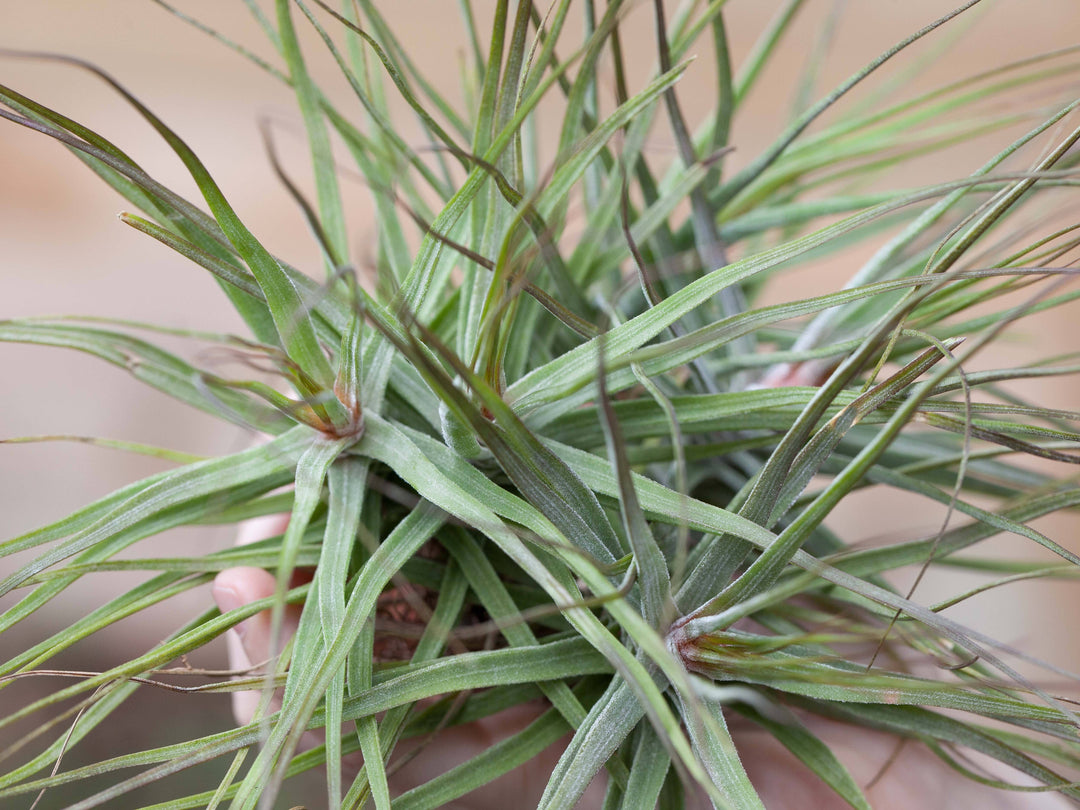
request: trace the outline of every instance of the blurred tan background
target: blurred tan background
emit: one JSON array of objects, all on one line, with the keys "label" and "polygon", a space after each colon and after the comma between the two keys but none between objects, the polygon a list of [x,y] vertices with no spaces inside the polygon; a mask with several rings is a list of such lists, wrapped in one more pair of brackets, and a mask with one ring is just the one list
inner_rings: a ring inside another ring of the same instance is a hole
[{"label": "blurred tan background", "polygon": [[[147,0],[0,0],[0,47],[54,51],[86,58],[112,73],[181,134],[202,158],[249,226],[270,248],[300,267],[319,272],[318,256],[298,213],[269,171],[256,127],[259,115],[281,122],[279,144],[294,175],[305,176],[301,126],[288,90]],[[125,204],[62,148],[46,138],[0,120],[0,318],[50,314],[85,314],[150,321],[182,328],[239,332],[243,327],[212,280],[114,218]],[[169,400],[100,361],[66,350],[0,344],[0,437],[65,433],[129,439],[207,455],[233,451],[250,440],[241,431]],[[0,446],[0,537],[5,539],[52,520],[164,465],[111,450],[68,444]],[[195,200],[198,193],[168,149],[128,106],[92,77],[71,68],[43,62],[1,58],[0,81],[109,136],[160,180]],[[986,0],[968,35],[951,46],[947,58],[907,89],[914,94],[944,81],[1080,41],[1080,4],[1073,0]],[[1080,668],[1080,645],[1061,646],[1062,620],[1080,608],[1075,587],[1021,583],[958,607],[949,614],[1067,667]],[[897,41],[953,7],[953,0],[848,0],[816,97]],[[406,45],[437,86],[454,95],[463,40],[453,0],[398,0],[382,4]],[[734,132],[735,165],[752,158],[787,121],[794,86],[815,38],[797,33],[787,38]],[[75,668],[101,669],[162,638],[178,622],[198,613],[210,600],[205,587],[107,632],[88,650],[76,650],[64,661]],[[99,605],[108,595],[144,579],[138,576],[97,574],[0,639],[4,657]],[[936,528],[941,513],[922,502],[895,498],[869,509],[859,497],[839,515],[851,536],[926,534]],[[223,699],[148,695],[149,706],[124,733],[142,736],[149,716],[221,728],[228,722]],[[193,0],[178,5],[268,57],[272,55],[240,2]],[[1000,138],[956,149],[897,180],[904,187],[962,176],[987,158]],[[762,0],[730,0],[726,14],[737,65],[780,3]],[[139,545],[133,554],[193,554],[232,542],[227,531],[185,529]],[[840,284],[856,267],[857,258],[793,273],[784,297]],[[653,65],[650,4],[638,3],[627,33],[639,81]],[[679,88],[683,108],[692,119],[710,106],[709,58],[700,58]],[[345,180],[355,256],[362,261],[371,232],[365,190]],[[1076,308],[1047,316],[1039,339],[1063,352],[1077,349]],[[1072,380],[1029,385],[1049,405],[1074,408],[1079,388]],[[327,77],[346,110],[357,110],[327,59],[313,58],[315,75]],[[832,2],[809,0],[796,31],[816,31]],[[1039,526],[1076,551],[1075,523],[1058,519]],[[0,693],[0,705],[24,701],[35,687],[21,684]],[[288,800],[319,808],[323,799],[303,785]],[[931,580],[918,594],[926,600],[959,587]],[[221,666],[223,651],[209,648],[194,665]],[[47,795],[41,807],[63,807],[62,793]],[[1030,351],[1036,338],[1029,335],[1009,350]],[[1020,539],[1004,538],[998,549],[1022,549]],[[494,3],[476,2],[482,21]],[[655,150],[670,150],[671,144],[658,134]],[[911,56],[928,52],[934,41],[915,47]],[[192,351],[181,341],[164,341],[179,351]],[[0,576],[18,561],[0,560]],[[189,732],[174,727],[169,739]]]}]

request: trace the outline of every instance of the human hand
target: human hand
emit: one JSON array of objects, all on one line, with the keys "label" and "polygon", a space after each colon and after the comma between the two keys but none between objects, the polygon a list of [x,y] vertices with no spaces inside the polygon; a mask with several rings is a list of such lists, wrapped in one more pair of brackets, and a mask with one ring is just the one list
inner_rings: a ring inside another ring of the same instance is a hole
[{"label": "human hand", "polygon": [[[500,741],[520,731],[540,716],[547,707],[538,700],[470,723],[448,727],[440,731],[430,746],[389,775],[390,792],[396,795],[426,782],[458,764],[468,761]],[[569,738],[564,739],[524,766],[508,773],[459,799],[452,805],[460,810],[499,810],[536,805]],[[289,605],[285,609],[281,638],[273,645],[271,610],[265,610],[245,620],[229,631],[226,638],[230,669],[239,672],[261,667],[269,658],[271,649],[282,649],[298,626],[301,606]],[[237,567],[220,572],[213,583],[213,597],[222,613],[274,595],[276,578],[263,568]],[[287,516],[267,516],[242,523],[237,542],[238,546],[281,534],[287,526]],[[240,725],[246,725],[254,719],[262,694],[257,690],[232,692],[233,715]],[[343,774],[351,780],[363,765],[363,757],[357,752],[346,756],[342,763]],[[583,798],[581,807],[600,807],[604,786],[596,781]],[[322,732],[308,732],[301,743],[304,749],[322,743]],[[408,754],[419,745],[420,741],[404,740],[396,750],[401,754]],[[275,696],[270,706],[271,713],[280,707],[280,696]]]},{"label": "human hand", "polygon": [[[895,736],[818,718],[802,718],[848,768],[857,784],[864,786],[868,800],[877,810],[907,810],[911,808],[948,808],[952,810],[1055,810],[1072,806],[1056,793],[1017,793],[984,786],[952,770],[923,745],[911,740],[898,749]],[[733,717],[731,731],[748,774],[768,810],[839,810],[850,807],[769,733],[757,726]],[[523,729],[547,708],[535,701],[468,724],[444,728],[423,752],[390,775],[390,791],[396,795],[424,783]],[[536,806],[570,735],[524,765],[465,796],[452,805],[459,810],[501,810]],[[271,611],[263,611],[237,625],[227,636],[230,669],[245,670],[262,665],[269,657],[271,648],[280,649],[296,630],[301,607],[287,606],[278,645],[271,645]],[[265,570],[246,566],[223,570],[215,579],[212,595],[223,613],[268,597],[275,592],[275,577]],[[251,543],[283,532],[288,520],[284,515],[251,520],[242,526],[237,544]],[[233,710],[238,724],[252,722],[261,696],[258,691],[233,692]],[[602,807],[606,778],[602,773],[591,785],[577,805],[582,810]],[[706,810],[712,806],[701,791],[688,791],[686,810]],[[985,765],[992,778],[1017,782],[1018,776],[996,762]],[[359,753],[348,755],[342,764],[345,775],[354,777],[364,762]],[[320,733],[308,732],[302,745],[309,748],[322,742]],[[407,753],[419,743],[407,740],[397,750]],[[279,702],[271,705],[271,712],[280,707]]]}]

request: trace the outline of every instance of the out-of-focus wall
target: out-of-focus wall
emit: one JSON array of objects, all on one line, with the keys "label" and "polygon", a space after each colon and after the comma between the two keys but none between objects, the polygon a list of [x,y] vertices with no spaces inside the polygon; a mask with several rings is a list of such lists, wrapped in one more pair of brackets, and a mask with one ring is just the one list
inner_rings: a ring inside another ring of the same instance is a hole
[{"label": "out-of-focus wall", "polygon": [[[278,143],[295,176],[305,176],[302,128],[288,89],[147,0],[0,0],[0,47],[54,51],[84,58],[110,71],[181,134],[201,156],[246,222],[272,249],[299,266],[319,273],[319,257],[299,215],[268,169],[256,122],[261,115],[277,121]],[[115,220],[124,203],[56,143],[8,123],[0,123],[0,317],[75,313],[150,321],[182,328],[240,332],[242,326],[208,276]],[[124,372],[72,351],[0,343],[0,437],[61,433],[123,438],[204,454],[233,451],[251,439],[238,431],[133,382]],[[164,465],[144,458],[78,444],[0,446],[0,535],[5,539],[60,516]],[[94,78],[67,65],[0,57],[0,81],[108,135],[161,181],[196,200],[197,191],[169,150],[133,110]],[[1080,5],[1072,0],[988,0],[968,36],[950,45],[942,61],[902,91],[911,92],[1035,53],[1078,44]],[[816,97],[898,40],[952,7],[956,0],[848,0]],[[958,616],[1067,665],[1080,665],[1076,650],[1050,649],[1047,614],[1077,608],[1076,596],[1056,586],[1020,584],[959,610]],[[462,44],[456,4],[447,0],[399,0],[383,4],[413,56],[441,88],[454,92]],[[782,128],[813,37],[798,33],[786,39],[733,136],[735,165],[752,158]],[[79,659],[85,667],[106,667],[133,644],[152,645],[183,617],[196,614],[210,599],[205,587],[107,634]],[[55,630],[141,577],[116,574],[90,577],[0,641],[4,652]],[[842,517],[868,536],[933,530],[938,514],[896,499],[894,508],[876,502],[872,514],[857,499]],[[241,4],[204,2],[181,2],[184,10],[207,21],[266,56],[272,56]],[[780,2],[731,0],[726,18],[738,62]],[[978,149],[959,148],[899,180],[906,187],[960,176],[984,161],[994,143],[983,140]],[[139,545],[138,553],[195,553],[232,542],[227,532],[182,530]],[[627,23],[628,51],[640,80],[653,65],[650,3],[639,3]],[[709,105],[708,54],[704,46],[678,91],[689,117]],[[366,191],[345,179],[355,256],[361,261],[370,254]],[[854,267],[834,264],[794,275],[785,296],[840,283]],[[1076,349],[1075,309],[1045,319],[1050,331],[1039,336],[1062,352]],[[1075,383],[1031,384],[1044,400],[1066,407],[1077,399]],[[816,30],[832,3],[810,0],[799,30]],[[1050,529],[1071,548],[1074,525],[1058,520]],[[945,32],[914,48],[912,56],[927,54],[952,34]],[[198,665],[221,665],[221,650],[210,650]],[[333,77],[332,63],[317,57],[313,70]],[[659,134],[651,149],[672,151],[668,138]],[[347,88],[331,83],[348,110]],[[481,20],[493,3],[475,3]],[[12,560],[0,560],[0,573],[11,570]]]}]

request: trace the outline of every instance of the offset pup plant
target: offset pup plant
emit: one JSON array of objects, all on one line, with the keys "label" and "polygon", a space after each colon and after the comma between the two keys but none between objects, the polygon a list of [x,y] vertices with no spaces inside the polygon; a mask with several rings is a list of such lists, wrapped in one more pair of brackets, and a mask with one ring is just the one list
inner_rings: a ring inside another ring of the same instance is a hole
[{"label": "offset pup plant", "polygon": [[[1060,213],[1075,208],[1079,100],[1004,115],[989,104],[1003,97],[1048,100],[1080,70],[1077,50],[1039,55],[897,102],[896,84],[923,66],[904,51],[978,4],[970,1],[902,41],[796,116],[772,144],[731,143],[732,124],[770,59],[799,26],[801,0],[787,0],[743,65],[730,64],[723,2],[687,3],[496,2],[487,19],[462,1],[467,105],[440,97],[373,1],[277,0],[271,13],[248,7],[280,57],[271,64],[195,22],[294,90],[310,144],[316,199],[311,202],[277,169],[322,250],[324,268],[294,268],[269,253],[179,134],[96,66],[54,56],[98,75],[150,123],[189,169],[204,198],[192,202],[160,184],[108,138],[2,85],[0,116],[59,141],[131,204],[122,221],[213,274],[250,328],[249,336],[207,336],[280,378],[227,379],[159,347],[141,331],[68,319],[0,321],[0,339],[79,349],[121,367],[170,396],[270,437],[243,452],[186,464],[125,487],[57,522],[0,544],[3,555],[34,551],[0,586],[19,599],[0,616],[0,632],[29,617],[79,578],[119,569],[149,571],[147,581],[24,651],[5,649],[0,688],[49,666],[52,658],[110,624],[243,564],[274,573],[275,595],[222,613],[210,606],[159,644],[104,672],[62,682],[49,697],[0,719],[0,728],[38,717],[38,732],[7,747],[26,759],[0,776],[3,805],[93,778],[76,807],[131,806],[130,790],[206,761],[219,764],[218,789],[176,797],[160,808],[271,806],[287,776],[324,766],[328,807],[392,807],[388,776],[414,742],[519,705],[540,705],[535,720],[469,761],[392,798],[394,809],[442,807],[531,760],[570,734],[538,806],[572,808],[596,775],[606,771],[605,808],[679,808],[703,795],[718,808],[762,807],[728,727],[733,716],[767,730],[851,807],[870,807],[864,787],[816,733],[818,716],[912,740],[975,781],[1080,803],[1080,734],[1075,703],[1039,684],[1071,675],[948,618],[943,609],[987,590],[1032,577],[1074,578],[1080,559],[1029,521],[1080,504],[1074,469],[1079,414],[1031,403],[1006,382],[1076,372],[1072,354],[1017,367],[973,371],[970,361],[1016,324],[1078,296],[1069,285],[1080,226]],[[277,635],[264,666],[205,688],[263,692],[251,722],[204,737],[65,770],[60,759],[162,669],[264,609],[279,628],[289,605],[303,607],[295,635]],[[837,506],[866,487],[917,495],[948,510],[940,532],[870,545],[825,526]],[[145,537],[186,523],[233,523],[288,512],[283,534],[198,558],[112,559]],[[1015,130],[975,172],[927,187],[865,192],[879,173],[974,136]],[[775,273],[870,240],[877,249],[840,290],[765,306],[760,295]],[[360,283],[350,257],[337,173],[345,153],[368,182],[376,211],[374,283]],[[890,583],[890,572],[958,567],[984,576],[980,585],[934,605]],[[355,93],[356,106],[334,107],[306,66],[300,27],[312,27]],[[710,54],[718,91],[706,116],[690,121],[674,92],[693,52]],[[620,28],[630,15],[651,17],[656,35],[652,79],[632,87]],[[1006,532],[1046,548],[1056,564],[974,554],[981,542]],[[390,115],[392,93],[403,97],[427,134],[422,146],[400,136]],[[539,158],[533,127],[556,109],[562,117],[553,161]],[[870,87],[858,104],[833,105],[864,80]],[[391,617],[385,606],[390,592],[409,607]],[[675,156],[647,148],[657,138],[678,147]],[[325,741],[306,751],[300,742],[310,728]]]}]

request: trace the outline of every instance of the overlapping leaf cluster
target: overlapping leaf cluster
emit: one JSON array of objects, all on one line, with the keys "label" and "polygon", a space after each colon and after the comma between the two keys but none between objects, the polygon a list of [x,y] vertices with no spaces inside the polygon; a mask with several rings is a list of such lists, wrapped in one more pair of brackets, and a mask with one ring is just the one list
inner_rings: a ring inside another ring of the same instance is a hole
[{"label": "overlapping leaf cluster", "polygon": [[[220,788],[161,806],[253,808],[272,799],[284,777],[326,762],[328,806],[390,808],[387,774],[399,742],[543,696],[550,708],[531,725],[467,763],[394,799],[394,808],[437,808],[521,764],[573,730],[540,807],[571,807],[599,770],[608,771],[608,808],[681,807],[682,783],[698,783],[717,807],[761,807],[726,727],[733,710],[768,729],[854,807],[868,807],[859,785],[791,708],[915,738],[963,769],[963,751],[980,751],[1075,799],[1080,737],[1074,710],[1017,673],[1019,652],[950,620],[941,609],[995,586],[1030,577],[1075,577],[1077,556],[1027,523],[1080,502],[1072,471],[1078,414],[1028,403],[1003,382],[1076,372],[1071,354],[1012,369],[966,371],[969,360],[1015,322],[1074,298],[1068,282],[1080,225],[1048,216],[1073,192],[1078,102],[988,118],[986,100],[1055,86],[1080,68],[1076,51],[1045,54],[896,103],[892,89],[920,66],[901,52],[975,4],[970,2],[906,39],[816,103],[797,103],[790,127],[764,149],[729,142],[732,124],[772,54],[799,24],[800,0],[787,0],[743,66],[730,64],[723,2],[687,2],[670,15],[660,3],[495,3],[489,15],[460,3],[468,55],[464,108],[438,95],[371,0],[331,8],[318,0],[276,0],[272,14],[247,4],[281,58],[270,64],[159,1],[294,89],[310,143],[317,199],[310,203],[280,174],[323,251],[324,271],[306,274],[270,254],[181,138],[111,77],[88,65],[158,131],[195,178],[209,212],[164,187],[107,138],[3,86],[1,116],[57,139],[139,210],[121,219],[212,273],[252,330],[249,338],[209,337],[278,371],[287,386],[222,378],[142,339],[130,326],[57,319],[0,321],[0,339],[72,348],[95,355],[188,404],[271,435],[266,443],[221,459],[174,458],[181,466],[124,488],[56,523],[0,545],[3,554],[37,554],[0,584],[21,598],[0,617],[0,632],[29,617],[79,578],[117,569],[157,572],[141,585],[2,663],[2,687],[111,623],[208,581],[226,566],[258,565],[277,573],[277,596],[222,615],[210,609],[153,649],[68,685],[0,722],[40,716],[38,732],[6,749],[37,752],[0,779],[3,800],[96,776],[110,780],[76,807],[97,807],[159,777],[214,759],[221,762]],[[211,736],[54,773],[53,765],[158,670],[268,606],[279,622],[286,602],[305,605],[298,632],[265,673],[208,687],[284,689],[281,711]],[[838,503],[869,485],[944,503],[953,518],[938,535],[869,547],[824,525]],[[138,541],[176,525],[232,522],[283,511],[292,513],[283,536],[199,558],[112,559]],[[924,154],[1022,124],[1025,131],[971,174],[927,188],[866,192],[876,177]],[[880,246],[842,289],[771,306],[755,303],[772,274],[870,238]],[[335,139],[366,179],[376,210],[375,284],[360,285],[350,259]],[[892,570],[957,565],[989,575],[984,585],[936,606],[889,585]],[[389,588],[418,595],[410,661],[375,661],[378,636],[404,632],[381,621],[378,598]],[[693,49],[711,52],[718,93],[702,121],[686,118],[674,90]],[[299,27],[312,27],[355,93],[355,106],[333,106],[307,69]],[[620,29],[629,14],[653,16],[653,79],[631,88]],[[1061,562],[1041,565],[963,553],[1003,531],[1046,547]],[[541,100],[558,99],[562,120],[553,160],[542,160],[534,132]],[[391,114],[394,93],[417,115],[424,147],[401,136]],[[861,103],[834,115],[832,104],[897,56]],[[341,757],[358,750],[367,764],[351,783],[342,778]],[[325,746],[298,751],[306,729],[325,728]],[[677,145],[677,158],[647,149],[656,137]],[[311,584],[289,588],[297,567],[313,569]],[[743,152],[741,170],[728,167],[730,146]]]}]

